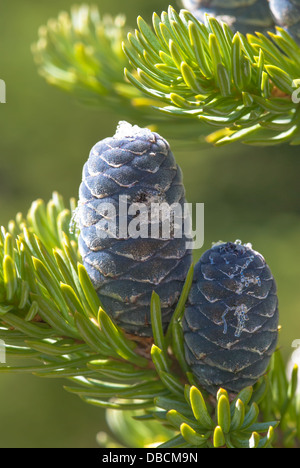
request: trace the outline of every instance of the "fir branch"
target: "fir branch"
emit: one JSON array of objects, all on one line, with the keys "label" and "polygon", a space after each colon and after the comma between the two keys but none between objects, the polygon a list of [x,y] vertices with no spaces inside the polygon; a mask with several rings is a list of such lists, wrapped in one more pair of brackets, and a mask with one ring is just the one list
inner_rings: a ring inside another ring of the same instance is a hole
[{"label": "fir branch", "polygon": [[109,15],[101,16],[96,6],[85,5],[77,6],[73,5],[70,14],[66,12],[61,12],[57,19],[50,19],[47,24],[39,28],[39,40],[31,48],[40,73],[49,83],[72,93],[82,101],[92,104],[102,104],[111,107],[121,104],[126,105],[128,99],[139,96],[130,86],[123,81],[122,66],[126,66],[121,47],[121,43],[127,32],[126,21],[122,14],[114,18]]},{"label": "fir branch", "polygon": [[[225,23],[207,15],[205,24],[198,22],[190,12],[182,9],[179,14],[170,6],[167,12],[163,12],[160,17],[154,13],[153,18],[153,29],[140,17],[133,42],[131,33],[123,46],[129,61],[136,72],[125,71],[127,79],[139,90],[161,102],[159,110],[170,115],[183,116],[217,127],[218,131],[208,136],[207,140],[217,145],[240,141],[253,145],[273,145],[285,142],[298,145],[300,132],[299,127],[299,104],[291,98],[294,91],[293,84],[300,74],[299,61],[300,46],[281,28],[277,28],[277,34],[269,33],[270,38],[260,33],[246,37],[238,32],[234,35]],[[155,54],[148,54],[149,50],[155,50]]]},{"label": "fir branch", "polygon": [[[220,389],[215,399],[201,390],[191,375],[182,352],[181,318],[193,275],[193,266],[188,274],[177,309],[165,336],[162,331],[161,311],[159,297],[153,293],[151,308],[154,339],[143,340],[127,335],[113,323],[103,309],[81,262],[78,252],[76,233],[70,233],[68,228],[75,204],[73,199],[68,207],[58,194],[54,193],[53,198],[46,204],[40,200],[33,203],[26,217],[18,214],[15,221],[11,221],[7,229],[2,227],[0,233],[0,338],[5,341],[8,360],[22,357],[27,364],[22,366],[0,366],[0,372],[31,373],[44,378],[63,378],[69,382],[65,389],[90,404],[110,410],[111,419],[115,411],[119,411],[118,422],[122,421],[128,427],[141,427],[141,433],[132,444],[141,445],[142,433],[152,434],[152,441],[161,447],[205,447],[264,448],[272,446],[298,446],[300,429],[299,409],[296,403],[297,368],[295,367],[290,382],[285,375],[285,369],[279,351],[274,354],[268,374],[260,379],[254,387],[247,387],[237,395],[228,394],[224,389]],[[107,444],[112,443],[109,438],[105,437]]]},{"label": "fir branch", "polygon": [[[198,135],[202,136],[204,132],[195,131],[186,119],[170,118],[158,113],[154,109],[160,102],[154,97],[150,97],[129,82],[124,75],[124,69],[128,64],[127,58],[122,49],[122,44],[130,30],[124,15],[120,14],[114,17],[108,14],[101,15],[97,6],[81,5],[72,7],[70,13],[64,11],[59,14],[57,19],[51,19],[44,25],[39,28],[37,42],[32,45],[32,53],[40,75],[51,85],[71,94],[80,102],[104,110],[113,110],[127,120],[137,121],[139,124],[150,125],[155,129],[163,126],[165,136],[174,136],[174,126],[176,126],[176,138],[181,139],[189,138],[191,142],[198,140]],[[146,46],[147,50],[146,54],[154,58],[155,52]],[[134,44],[138,44],[138,39],[131,35]]]},{"label": "fir branch", "polygon": [[83,5],[72,7],[71,13],[62,12],[56,20],[51,20],[39,29],[39,39],[32,49],[40,74],[51,84],[71,93],[81,101],[105,109],[114,109],[119,113],[121,108],[125,117],[143,124],[163,127],[164,134],[191,143],[206,141],[216,145],[221,145],[239,141],[252,145],[274,145],[286,142],[299,145],[299,100],[293,98],[300,73],[299,53],[300,47],[284,29],[277,27],[277,33],[249,35],[245,36],[239,32],[233,33],[227,24],[210,16],[206,16],[206,24],[201,23],[187,10],[177,11],[171,7],[159,16],[154,12],[152,29],[140,16],[137,31],[130,31],[122,14],[113,19],[110,15],[101,16],[97,8]]}]

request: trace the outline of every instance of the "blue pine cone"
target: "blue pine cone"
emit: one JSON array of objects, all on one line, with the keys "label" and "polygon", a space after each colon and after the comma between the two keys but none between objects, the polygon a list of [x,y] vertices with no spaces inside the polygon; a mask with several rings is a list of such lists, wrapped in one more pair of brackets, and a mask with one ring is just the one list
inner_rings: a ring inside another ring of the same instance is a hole
[{"label": "blue pine cone", "polygon": [[[91,150],[88,160],[84,166],[76,218],[79,230],[79,249],[85,266],[105,310],[118,325],[128,333],[143,336],[151,336],[150,303],[153,290],[159,295],[161,300],[162,318],[164,329],[168,325],[179,297],[192,260],[189,235],[185,233],[190,222],[189,215],[184,213],[185,193],[182,178],[182,172],[176,163],[167,141],[155,133],[121,121],[115,135],[98,142]],[[175,235],[175,224],[170,223],[170,235],[162,230],[162,218],[154,217],[149,224],[150,208],[154,206],[159,207],[163,203],[169,206],[175,203],[182,208],[182,215],[176,218],[183,233],[181,237]]]},{"label": "blue pine cone", "polygon": [[204,253],[196,265],[194,280],[190,293],[183,320],[184,343],[187,362],[190,366],[195,377],[208,392],[215,394],[220,387],[235,394],[243,388],[254,384],[265,372],[272,354],[276,347],[278,332],[278,301],[276,293],[276,284],[271,272],[262,255],[252,249],[251,245],[237,242],[218,243]]},{"label": "blue pine cone", "polygon": [[289,34],[297,41],[300,42],[300,0],[269,0],[270,4],[270,8],[276,24],[286,29]]},{"label": "blue pine cone", "polygon": [[268,4],[268,0],[182,0],[184,8],[190,10],[197,19],[202,22],[205,22],[205,15],[206,13],[228,24],[234,32],[240,31],[242,34],[253,33],[257,31],[264,32],[273,29],[274,23]]}]

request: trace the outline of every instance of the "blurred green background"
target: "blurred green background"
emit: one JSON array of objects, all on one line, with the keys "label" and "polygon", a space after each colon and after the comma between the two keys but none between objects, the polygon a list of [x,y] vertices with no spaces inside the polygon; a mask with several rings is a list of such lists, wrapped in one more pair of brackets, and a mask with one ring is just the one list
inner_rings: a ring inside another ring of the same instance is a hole
[{"label": "blurred green background", "polygon": [[[88,156],[89,151],[95,142],[114,133],[117,122],[125,117],[120,109],[119,115],[80,106],[72,97],[46,84],[38,74],[29,48],[37,38],[37,28],[61,10],[68,9],[74,3],[69,0],[45,2],[15,0],[3,3],[0,19],[0,76],[7,84],[7,103],[0,105],[0,224],[5,225],[19,211],[26,212],[34,199],[41,198],[48,200],[55,189],[66,198],[77,196],[82,167]],[[176,142],[169,141],[183,172],[189,202],[205,202],[205,244],[202,250],[194,253],[196,258],[215,241],[240,239],[244,242],[251,242],[254,248],[264,255],[272,270],[278,284],[282,330],[280,336],[280,345],[286,360],[292,351],[291,342],[300,336],[300,185],[299,181],[300,167],[299,149],[286,146],[271,148],[253,148],[240,145],[194,151],[176,148]],[[97,447],[95,433],[106,428],[103,411],[87,405],[63,390],[62,382],[21,375],[14,376],[0,375],[0,447]],[[153,10],[159,12],[168,7],[169,2],[160,0],[132,0],[128,3],[118,0],[94,1],[103,13],[125,13],[129,24],[134,28],[138,13],[150,22]]]}]

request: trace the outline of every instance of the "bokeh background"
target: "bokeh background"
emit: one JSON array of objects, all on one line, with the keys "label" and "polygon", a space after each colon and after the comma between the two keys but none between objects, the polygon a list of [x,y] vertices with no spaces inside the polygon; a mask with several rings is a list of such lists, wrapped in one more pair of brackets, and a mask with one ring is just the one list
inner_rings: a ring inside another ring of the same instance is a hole
[{"label": "bokeh background", "polygon": [[[26,213],[32,201],[38,198],[49,199],[54,190],[58,191],[66,198],[77,196],[82,167],[92,146],[99,140],[113,134],[118,121],[124,119],[122,113],[105,112],[81,106],[72,97],[50,86],[38,75],[30,49],[31,44],[36,41],[38,27],[62,10],[68,10],[74,2],[67,0],[46,2],[16,0],[2,3],[0,19],[0,76],[7,84],[7,103],[0,106],[0,224],[4,225],[20,211]],[[251,242],[254,248],[263,254],[277,279],[281,319],[280,345],[286,360],[292,351],[291,344],[294,339],[300,339],[300,162],[299,148],[284,145],[273,148],[251,148],[239,144],[222,148],[207,148],[192,152],[169,140],[176,158],[183,171],[188,201],[205,203],[205,244],[202,250],[195,252],[195,259],[215,241],[240,239],[244,242]],[[32,376],[0,374],[0,447],[96,447],[96,433],[107,428],[102,410],[83,404],[77,397],[64,392],[62,381],[46,380]],[[169,1],[155,0],[133,0],[126,2],[119,0],[94,0],[102,13],[125,13],[131,26],[135,28],[137,15],[141,14],[146,20],[151,21],[152,11],[160,12],[168,7]]]}]

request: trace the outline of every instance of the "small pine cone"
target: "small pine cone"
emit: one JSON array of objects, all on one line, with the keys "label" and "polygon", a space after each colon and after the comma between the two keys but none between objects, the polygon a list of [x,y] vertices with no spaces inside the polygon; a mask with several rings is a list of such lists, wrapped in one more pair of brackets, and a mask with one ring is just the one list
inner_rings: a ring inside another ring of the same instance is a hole
[{"label": "small pine cone", "polygon": [[278,301],[276,293],[276,284],[271,272],[262,255],[252,249],[250,244],[243,245],[239,240],[234,243],[218,243],[203,254],[196,266],[194,279],[183,320],[184,342],[187,361],[200,384],[209,392],[213,394],[221,387],[231,392],[237,393],[243,388],[254,384],[265,372],[272,354],[276,347],[278,332]]},{"label": "small pine cone", "polygon": [[272,29],[274,25],[273,19],[269,9],[268,0],[182,0],[184,8],[190,10],[197,19],[202,22],[205,22],[205,15],[206,13],[228,24],[234,32],[240,31],[242,34],[253,33],[256,31],[265,32]]},{"label": "small pine cone", "polygon": [[289,34],[300,44],[300,0],[269,0],[270,4],[270,9],[276,24],[286,29]]},{"label": "small pine cone", "polygon": [[[86,269],[106,311],[116,323],[128,333],[143,336],[151,336],[150,309],[151,296],[154,290],[160,297],[161,301],[163,326],[166,328],[174,311],[192,260],[191,250],[187,244],[190,240],[186,233],[186,222],[190,222],[189,215],[184,215],[185,192],[180,169],[177,165],[168,143],[156,133],[121,121],[115,135],[98,142],[92,149],[83,170],[83,177],[80,189],[76,219],[80,233],[79,238],[79,249]],[[169,206],[175,203],[182,209],[182,216],[177,218],[183,233],[181,239],[171,232],[169,237],[162,233],[162,222],[156,222],[158,227],[152,235],[152,225],[148,217],[142,217],[143,209],[151,210],[153,204],[160,207],[163,202]],[[133,235],[130,227],[131,222],[137,228]],[[141,235],[135,235],[140,230]]]}]

